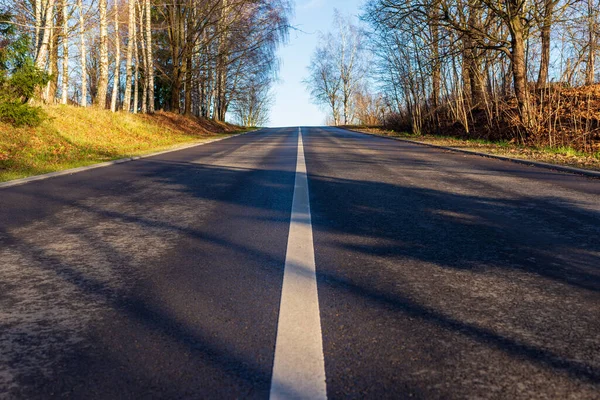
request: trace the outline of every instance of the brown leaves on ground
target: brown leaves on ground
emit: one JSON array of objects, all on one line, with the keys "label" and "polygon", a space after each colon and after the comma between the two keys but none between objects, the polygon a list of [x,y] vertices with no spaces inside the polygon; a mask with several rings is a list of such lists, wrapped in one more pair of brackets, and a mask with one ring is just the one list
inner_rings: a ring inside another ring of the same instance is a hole
[{"label": "brown leaves on ground", "polygon": [[140,114],[140,117],[151,123],[168,128],[172,130],[178,130],[191,135],[212,135],[222,133],[231,133],[239,130],[239,127],[229,124],[212,120],[198,118],[194,116],[186,116],[179,114],[161,111],[159,111],[153,114]]},{"label": "brown leaves on ground", "polygon": [[540,148],[518,145],[514,143],[501,142],[497,143],[462,139],[460,138],[423,135],[418,136],[371,127],[372,128],[353,128],[353,130],[383,136],[396,137],[420,143],[424,143],[453,148],[472,151],[524,160],[534,161],[586,169],[600,171],[600,158],[592,155],[587,155],[568,148]]}]

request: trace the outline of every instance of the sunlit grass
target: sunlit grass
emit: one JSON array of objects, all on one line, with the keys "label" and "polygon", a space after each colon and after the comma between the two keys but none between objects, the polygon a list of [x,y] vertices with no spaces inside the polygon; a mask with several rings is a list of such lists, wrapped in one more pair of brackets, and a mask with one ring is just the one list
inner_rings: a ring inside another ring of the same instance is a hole
[{"label": "sunlit grass", "polygon": [[586,156],[586,154],[570,147],[564,146],[560,146],[558,147],[543,147],[542,150],[548,152],[560,155],[574,157],[582,157]]},{"label": "sunlit grass", "polygon": [[45,108],[49,116],[48,120],[38,127],[32,128],[25,127],[19,128],[0,123],[0,181],[4,181],[127,157],[142,155],[171,148],[182,144],[210,139],[239,131],[239,129],[230,125],[198,120],[167,113],[158,113],[152,116],[139,114],[119,113],[111,113],[110,111],[70,106],[52,106]]},{"label": "sunlit grass", "polygon": [[483,139],[465,139],[457,137],[438,135],[416,135],[411,133],[399,132],[372,127],[352,127],[356,130],[383,136],[389,136],[403,138],[420,142],[444,146],[515,158],[590,169],[595,170],[600,170],[600,151],[593,154],[587,154],[567,146],[551,147],[531,147],[507,141],[491,141]]}]

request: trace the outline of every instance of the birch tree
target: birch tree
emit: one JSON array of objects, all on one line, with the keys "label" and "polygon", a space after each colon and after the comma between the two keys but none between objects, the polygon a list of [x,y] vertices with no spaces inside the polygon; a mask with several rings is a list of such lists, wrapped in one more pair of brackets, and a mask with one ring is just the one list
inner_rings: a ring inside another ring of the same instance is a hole
[{"label": "birch tree", "polygon": [[67,104],[68,98],[69,69],[69,31],[68,27],[69,15],[68,0],[62,0],[63,12],[64,19],[63,20],[63,27],[62,31],[63,41],[62,74],[61,99],[61,104]]},{"label": "birch tree", "polygon": [[79,29],[80,51],[80,58],[81,80],[81,93],[80,106],[85,107],[87,106],[87,73],[86,50],[85,28],[84,21],[84,17],[83,4],[82,0],[77,0],[77,6],[79,14]]},{"label": "birch tree", "polygon": [[[31,47],[34,63],[47,73],[52,73],[50,83],[35,97],[49,102],[67,103],[74,91],[82,107],[91,103],[100,108],[121,109],[127,111],[152,113],[157,105],[162,109],[223,120],[231,114],[227,111],[234,105],[237,110],[254,115],[259,107],[264,116],[270,85],[275,81],[278,64],[275,49],[285,38],[289,25],[288,18],[291,13],[291,0],[176,0],[169,2],[162,0],[130,0],[127,7],[111,2],[109,11],[107,0],[0,0],[0,8],[15,9],[15,26],[31,37]],[[126,41],[120,29],[126,20],[128,25]],[[122,58],[126,58],[124,78],[120,66]],[[127,50],[121,58],[121,39]],[[79,54],[75,60],[72,51],[75,47]],[[129,13],[128,18],[121,15],[126,9]],[[246,120],[259,120],[253,117]],[[125,88],[121,97],[123,83]]]},{"label": "birch tree", "polygon": [[151,14],[151,5],[150,0],[144,0],[145,5],[146,21],[145,30],[146,40],[146,44],[147,72],[146,78],[148,94],[148,102],[147,109],[149,113],[154,113],[154,61],[152,47],[152,37]]},{"label": "birch tree", "polygon": [[94,105],[100,108],[105,108],[106,104],[108,89],[108,35],[107,4],[107,0],[99,0],[99,12],[100,34],[99,38],[100,42],[99,50],[100,54],[98,85]]},{"label": "birch tree", "polygon": [[126,76],[125,91],[123,103],[123,110],[128,112],[131,108],[131,96],[133,73],[133,55],[135,43],[136,16],[136,0],[128,0],[128,36],[126,60]]},{"label": "birch tree", "polygon": [[350,22],[349,18],[342,16],[336,9],[334,17],[334,31],[320,37],[320,44],[313,55],[309,69],[309,76],[305,81],[314,103],[327,105],[331,114],[332,120],[335,125],[352,123],[354,116],[352,110],[353,102],[357,90],[365,76],[365,55],[362,43],[362,34],[358,26]]},{"label": "birch tree", "polygon": [[48,0],[45,7],[41,10],[43,11],[40,15],[40,19],[42,18],[41,16],[44,15],[43,31],[43,35],[41,37],[41,41],[38,47],[35,62],[36,67],[40,69],[45,70],[46,65],[48,56],[48,52],[52,33],[52,29],[54,14],[54,10],[55,0]]},{"label": "birch tree", "polygon": [[[334,125],[340,125],[340,113],[341,91],[342,83],[337,66],[333,60],[335,55],[331,54],[332,45],[321,45],[315,51],[312,57],[309,67],[309,75],[305,82],[308,89],[314,102],[319,105],[325,105],[328,109]],[[333,40],[330,35],[326,43]]]},{"label": "birch tree", "polygon": [[113,87],[111,99],[111,111],[114,112],[117,110],[117,104],[120,82],[120,38],[119,21],[118,0],[115,0],[114,5],[114,14],[115,44],[115,63],[113,83]]}]

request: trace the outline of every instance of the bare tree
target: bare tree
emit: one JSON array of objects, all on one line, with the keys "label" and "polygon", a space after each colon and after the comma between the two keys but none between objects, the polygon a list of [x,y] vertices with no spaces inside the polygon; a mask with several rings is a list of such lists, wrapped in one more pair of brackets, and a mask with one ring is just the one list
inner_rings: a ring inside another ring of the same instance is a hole
[{"label": "bare tree", "polygon": [[353,121],[352,104],[355,94],[365,75],[364,59],[365,55],[362,40],[363,35],[358,26],[352,23],[348,17],[344,17],[336,9],[334,17],[334,31],[320,37],[319,44],[313,55],[309,69],[309,77],[304,81],[315,103],[327,105],[331,114],[332,122],[336,125],[341,123],[348,124]]},{"label": "bare tree", "polygon": [[335,46],[334,55],[337,59],[341,83],[342,99],[342,108],[343,124],[349,124],[353,118],[351,114],[352,101],[359,84],[364,76],[365,72],[362,64],[364,55],[362,45],[362,34],[357,26],[351,23],[349,17],[344,17],[336,10],[334,15],[335,37]]},{"label": "bare tree", "polygon": [[329,109],[333,124],[340,125],[340,113],[341,91],[342,82],[331,54],[331,46],[319,46],[315,51],[312,57],[309,67],[309,75],[305,82],[308,89],[314,102],[319,105],[326,105]]}]

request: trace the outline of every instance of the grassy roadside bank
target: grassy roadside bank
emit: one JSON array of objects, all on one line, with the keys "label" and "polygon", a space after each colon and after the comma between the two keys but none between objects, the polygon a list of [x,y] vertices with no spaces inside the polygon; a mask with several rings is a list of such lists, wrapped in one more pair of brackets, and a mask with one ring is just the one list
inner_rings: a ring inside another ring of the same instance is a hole
[{"label": "grassy roadside bank", "polygon": [[517,144],[506,142],[491,142],[483,140],[471,140],[453,137],[438,136],[432,135],[415,135],[387,130],[381,128],[367,127],[346,127],[346,129],[383,136],[400,138],[418,142],[472,151],[530,161],[535,161],[596,171],[600,171],[600,152],[593,155],[581,153],[567,147],[553,148],[538,148],[522,146]]},{"label": "grassy roadside bank", "polygon": [[116,159],[146,154],[171,148],[183,144],[208,140],[245,131],[239,127],[223,123],[186,117],[176,114],[161,112],[150,115],[122,113],[111,113],[111,111],[60,105],[43,107],[49,118],[39,126],[34,128],[23,127],[18,128],[0,122],[0,182],[35,175],[83,166]]}]

